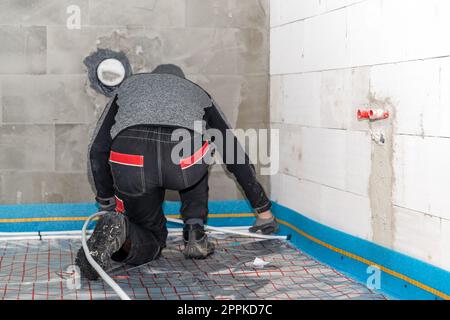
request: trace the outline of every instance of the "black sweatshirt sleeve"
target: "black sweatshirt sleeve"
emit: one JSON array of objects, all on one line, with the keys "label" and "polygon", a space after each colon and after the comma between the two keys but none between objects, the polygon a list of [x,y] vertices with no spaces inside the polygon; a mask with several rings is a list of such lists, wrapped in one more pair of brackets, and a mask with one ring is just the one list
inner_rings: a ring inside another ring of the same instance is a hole
[{"label": "black sweatshirt sleeve", "polygon": [[114,191],[113,182],[109,162],[109,158],[112,142],[112,138],[110,132],[111,128],[115,122],[115,117],[118,110],[118,106],[116,102],[117,98],[115,96],[107,106],[98,122],[89,147],[88,156],[89,176],[96,192],[97,198],[106,199],[114,196]]},{"label": "black sweatshirt sleeve", "polygon": [[[232,173],[242,188],[247,198],[257,213],[265,212],[271,208],[271,203],[261,185],[257,180],[254,166],[251,164],[248,156],[236,137],[230,130],[232,128],[228,124],[224,116],[214,101],[213,100],[212,106],[205,109],[205,115],[204,119],[208,128],[219,130],[221,133],[224,141],[224,146],[218,146],[218,151],[220,152],[224,162],[228,171]],[[230,159],[233,155],[228,155],[226,148],[227,143],[225,140],[230,138],[234,140],[232,145],[234,146],[234,159]]]}]

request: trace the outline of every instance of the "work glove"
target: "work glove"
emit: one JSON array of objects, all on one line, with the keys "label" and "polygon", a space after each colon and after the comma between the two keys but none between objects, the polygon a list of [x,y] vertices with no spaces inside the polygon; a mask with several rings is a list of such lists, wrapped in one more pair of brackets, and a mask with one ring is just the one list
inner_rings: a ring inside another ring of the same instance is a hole
[{"label": "work glove", "polygon": [[102,198],[96,197],[96,200],[98,204],[100,211],[113,212],[115,211],[116,207],[116,201],[115,197],[107,198]]},{"label": "work glove", "polygon": [[262,217],[257,216],[257,218],[252,227],[248,228],[251,233],[256,233],[260,230],[262,234],[267,235],[278,232],[279,228],[278,222],[277,222],[276,218],[272,216],[272,218],[266,219],[260,218]]}]

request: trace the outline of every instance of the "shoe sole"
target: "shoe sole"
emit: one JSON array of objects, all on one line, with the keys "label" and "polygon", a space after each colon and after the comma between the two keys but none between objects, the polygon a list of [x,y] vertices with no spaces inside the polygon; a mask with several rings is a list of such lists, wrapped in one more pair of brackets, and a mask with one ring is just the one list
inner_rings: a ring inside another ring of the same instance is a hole
[{"label": "shoe sole", "polygon": [[[95,251],[90,250],[92,258],[97,262],[102,269],[106,271],[111,268],[111,257],[112,253],[109,253],[111,245],[111,241],[120,236],[120,228],[111,228],[115,223],[110,221],[110,218],[103,218],[98,223],[92,236],[88,240],[88,248],[95,248]],[[83,276],[90,280],[96,280],[100,277],[98,274],[88,261],[84,252],[83,248],[79,248],[75,262],[78,265]]]},{"label": "shoe sole", "polygon": [[185,259],[203,260],[205,259],[214,253],[215,249],[214,245],[212,243],[208,243],[208,247],[204,248],[196,244],[190,245],[188,244],[190,243],[185,242],[185,247],[183,251],[183,252]]}]

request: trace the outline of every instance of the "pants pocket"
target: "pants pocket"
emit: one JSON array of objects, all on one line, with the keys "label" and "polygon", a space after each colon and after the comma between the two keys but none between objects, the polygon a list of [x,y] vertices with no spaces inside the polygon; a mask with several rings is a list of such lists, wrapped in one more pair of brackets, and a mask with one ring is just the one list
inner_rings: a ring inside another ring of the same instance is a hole
[{"label": "pants pocket", "polygon": [[205,157],[211,157],[211,153],[213,152],[213,149],[209,143],[205,142],[201,149],[197,150],[192,156],[181,159],[180,164],[179,164],[182,172],[183,178],[185,184],[185,188],[188,188],[196,184],[208,171],[209,167],[209,163],[205,162]]},{"label": "pants pocket", "polygon": [[144,156],[140,155],[135,155],[120,153],[112,151],[109,160],[115,187],[119,192],[133,196],[145,193],[145,186],[144,163]]}]

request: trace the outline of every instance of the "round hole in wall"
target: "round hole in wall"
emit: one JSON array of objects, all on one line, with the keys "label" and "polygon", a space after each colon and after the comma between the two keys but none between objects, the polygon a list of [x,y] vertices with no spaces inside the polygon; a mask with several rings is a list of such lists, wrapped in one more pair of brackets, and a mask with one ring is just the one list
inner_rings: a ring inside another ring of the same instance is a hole
[{"label": "round hole in wall", "polygon": [[115,59],[104,59],[99,65],[97,69],[97,76],[101,83],[106,86],[113,87],[119,85],[124,80],[125,76],[125,69],[123,65],[119,60]]}]

